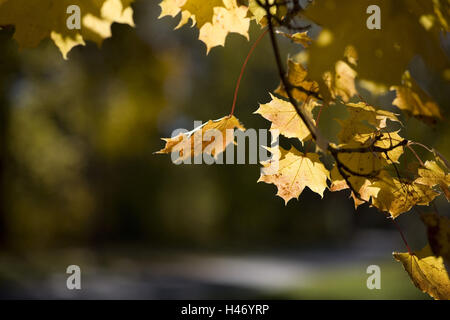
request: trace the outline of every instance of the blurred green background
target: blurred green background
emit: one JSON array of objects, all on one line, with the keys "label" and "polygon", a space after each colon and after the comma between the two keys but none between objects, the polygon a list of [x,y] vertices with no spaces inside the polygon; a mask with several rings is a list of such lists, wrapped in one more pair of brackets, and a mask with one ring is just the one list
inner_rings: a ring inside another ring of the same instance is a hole
[{"label": "blurred green background", "polygon": [[[11,29],[0,30],[0,298],[269,298],[428,299],[411,282],[399,263],[392,259],[391,251],[406,251],[399,235],[384,215],[365,206],[355,211],[347,192],[325,193],[324,200],[306,189],[298,201],[291,201],[286,207],[273,185],[257,184],[259,165],[173,165],[169,156],[153,155],[164,145],[159,137],[168,137],[175,128],[192,129],[194,120],[217,119],[229,113],[235,84],[245,56],[261,30],[252,24],[250,42],[235,34],[228,38],[226,48],[214,48],[208,56],[195,28],[173,31],[178,19],[157,19],[160,12],[157,1],[135,1],[136,28],[114,24],[111,37],[99,48],[93,43],[73,49],[65,62],[51,41],[44,42],[36,49],[18,52]],[[269,92],[275,89],[279,83],[268,37],[257,48],[247,68],[239,94],[236,115],[248,128],[269,128],[268,122],[253,113],[259,104],[269,102]],[[405,119],[403,135],[436,148],[450,159],[449,125],[448,121],[449,85],[441,82],[418,59],[411,64],[412,73],[441,105],[445,120],[431,128],[413,119]],[[420,249],[427,240],[416,210],[401,216],[398,221],[414,249]],[[345,117],[345,112],[337,108],[324,111],[320,126],[331,137],[339,128],[335,117]],[[71,264],[80,265],[82,272],[82,291],[69,291],[66,287],[66,267]],[[366,267],[373,264],[381,266],[382,290],[367,290]],[[393,96],[375,97],[365,93],[365,100],[389,109]],[[283,53],[293,56],[299,49],[282,39]],[[442,214],[450,212],[448,203],[440,198],[436,204]],[[404,162],[415,161],[408,154]]]}]

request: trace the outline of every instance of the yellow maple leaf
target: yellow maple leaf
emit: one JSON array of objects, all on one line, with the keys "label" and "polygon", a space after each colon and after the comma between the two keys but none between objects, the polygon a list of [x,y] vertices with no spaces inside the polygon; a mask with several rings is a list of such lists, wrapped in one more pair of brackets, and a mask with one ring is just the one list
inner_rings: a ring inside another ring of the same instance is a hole
[{"label": "yellow maple leaf", "polygon": [[444,264],[442,257],[438,257],[434,256],[428,244],[427,246],[420,251],[413,254],[405,253],[400,253],[394,252],[393,255],[396,260],[402,263],[404,268],[410,277],[415,286],[435,299],[444,300],[450,300],[450,281],[449,276]]},{"label": "yellow maple leaf", "polygon": [[378,180],[374,182],[371,186],[376,187],[380,189],[377,195],[372,200],[372,205],[382,211],[388,212],[394,219],[401,214],[410,210],[414,205],[428,205],[439,194],[427,186],[407,181],[402,181],[397,178],[391,177],[387,172],[382,171],[378,177]]},{"label": "yellow maple leaf", "polygon": [[[399,130],[395,132],[390,132],[382,133],[380,138],[376,141],[374,145],[381,148],[388,149],[398,145],[405,139],[398,134]],[[399,157],[403,154],[404,150],[404,146],[399,146],[391,150],[386,153],[380,153],[384,158],[390,161],[395,163],[399,163]]]},{"label": "yellow maple leaf", "polygon": [[363,133],[357,133],[352,137],[356,141],[362,142],[363,145],[371,145],[385,149],[393,149],[387,152],[387,154],[383,152],[379,153],[382,157],[390,162],[399,163],[399,159],[403,153],[404,149],[403,145],[399,145],[405,140],[398,134],[399,130],[394,132],[374,133],[367,134]]},{"label": "yellow maple leaf", "polygon": [[336,121],[341,125],[341,129],[337,135],[340,143],[344,144],[356,141],[359,142],[363,142],[367,140],[367,136],[374,135],[375,129],[367,125],[362,121],[358,120],[360,119],[350,117],[350,118],[344,120],[336,119]]},{"label": "yellow maple leaf", "polygon": [[[366,152],[347,152],[345,153],[338,153],[337,158],[338,156],[339,161],[347,168],[342,169],[345,171],[351,176],[352,175],[364,176],[365,177],[376,176],[380,171],[387,163],[378,153]],[[363,144],[359,144],[355,142],[350,144],[338,145],[338,147],[343,148],[354,148],[367,147]]]},{"label": "yellow maple leaf", "polygon": [[162,138],[166,143],[164,148],[156,152],[156,154],[167,154],[175,152],[177,157],[175,162],[178,163],[204,153],[217,157],[221,153],[225,150],[228,145],[234,142],[233,132],[236,128],[243,131],[246,130],[236,117],[232,116],[227,116],[216,120],[209,120],[209,121],[187,133],[181,133],[171,138]]},{"label": "yellow maple leaf", "polygon": [[426,168],[419,168],[418,173],[420,177],[415,180],[416,183],[426,185],[432,187],[438,185],[443,191],[448,201],[450,201],[450,193],[449,189],[450,183],[450,173],[445,173],[443,169],[434,161],[426,161],[424,165]]},{"label": "yellow maple leaf", "polygon": [[[339,141],[342,143],[347,143],[354,140],[361,142],[367,139],[367,134],[373,133],[374,129],[379,130],[386,128],[388,119],[391,121],[400,123],[397,115],[389,111],[377,109],[363,102],[357,103],[347,103],[346,106],[349,114],[349,118],[345,120],[338,120],[342,128],[338,135]],[[367,123],[373,127],[370,127],[364,123]]]},{"label": "yellow maple leaf", "polygon": [[[292,96],[297,100],[301,102],[305,101],[308,97],[313,98],[305,92],[298,88],[302,88],[309,92],[318,93],[319,89],[319,86],[317,82],[307,80],[307,71],[300,62],[298,63],[291,59],[288,59],[287,79],[293,88],[292,92]],[[281,83],[274,93],[287,97],[287,94],[282,84]]]},{"label": "yellow maple leaf", "polygon": [[248,31],[251,19],[247,17],[248,7],[238,4],[236,0],[163,0],[160,5],[162,11],[159,17],[170,16],[174,17],[181,12],[181,18],[179,23],[176,28],[183,26],[190,20],[199,30],[199,39],[205,43],[207,47],[207,54],[214,46],[224,46],[226,38],[229,33],[238,33],[249,39]]},{"label": "yellow maple leaf", "polygon": [[[268,120],[272,122],[271,130],[278,130],[280,134],[288,138],[297,138],[302,142],[303,142],[311,138],[310,132],[307,128],[291,103],[275,97],[271,94],[272,100],[266,104],[260,104],[259,109],[253,113],[259,114]],[[316,105],[314,101],[310,100],[306,105],[304,104],[300,106],[306,116],[312,119],[312,111]],[[312,120],[314,124],[314,120]]]},{"label": "yellow maple leaf", "polygon": [[396,97],[393,104],[410,115],[429,123],[433,123],[442,118],[439,107],[427,93],[421,89],[413,79],[408,71],[404,73],[401,86],[392,86],[391,89],[396,91]]},{"label": "yellow maple leaf", "polygon": [[[122,0],[61,0],[57,1],[51,0],[5,0],[0,3],[0,25],[15,25],[15,31],[14,37],[18,43],[20,48],[30,48],[35,47],[44,39],[50,37],[59,48],[65,60],[69,51],[76,45],[84,45],[86,40],[93,41],[100,45],[104,39],[111,36],[111,24],[115,22],[127,24],[134,26],[133,17],[133,11],[130,5],[132,0],[120,1]],[[67,20],[69,17],[67,10],[70,5],[76,5],[80,8],[81,18],[81,30],[74,29],[70,30],[67,26]]]},{"label": "yellow maple leaf", "polygon": [[[258,182],[263,182],[276,185],[278,189],[277,195],[284,199],[286,205],[290,199],[298,198],[303,191],[306,186],[314,192],[318,193],[322,198],[324,190],[327,188],[327,180],[329,176],[329,172],[319,160],[319,155],[315,153],[309,153],[305,154],[300,152],[293,147],[289,151],[277,146],[276,148],[268,148],[273,154],[272,160],[262,163],[264,167]],[[273,173],[273,161],[278,161],[278,169]],[[263,170],[270,167],[269,171]]]}]

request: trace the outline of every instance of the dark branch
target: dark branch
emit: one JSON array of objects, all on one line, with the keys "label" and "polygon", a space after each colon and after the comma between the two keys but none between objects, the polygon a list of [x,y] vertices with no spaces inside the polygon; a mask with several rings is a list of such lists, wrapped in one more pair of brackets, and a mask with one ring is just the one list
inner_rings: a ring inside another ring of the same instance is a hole
[{"label": "dark branch", "polygon": [[271,5],[266,5],[262,4],[259,0],[257,0],[259,5],[260,5],[266,9],[268,20],[268,26],[272,45],[278,70],[279,76],[287,94],[288,98],[290,102],[293,106],[295,110],[307,128],[310,132],[313,139],[317,140],[316,128],[312,122],[300,109],[296,101],[292,95],[292,90],[293,88],[289,81],[285,78],[285,73],[281,58],[279,49],[274,30],[272,19],[272,15],[270,11]]}]

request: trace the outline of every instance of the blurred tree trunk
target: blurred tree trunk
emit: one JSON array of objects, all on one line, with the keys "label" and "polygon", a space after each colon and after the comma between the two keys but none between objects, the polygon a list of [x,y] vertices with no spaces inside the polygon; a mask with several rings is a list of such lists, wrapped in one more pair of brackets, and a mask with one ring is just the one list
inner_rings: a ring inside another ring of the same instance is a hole
[{"label": "blurred tree trunk", "polygon": [[6,27],[0,30],[0,248],[6,246],[7,240],[6,216],[8,208],[8,200],[7,191],[8,185],[6,179],[7,163],[9,156],[8,135],[9,127],[10,105],[8,97],[8,93],[10,92],[13,72],[17,69],[16,58],[13,53],[14,51],[11,40],[13,32],[13,27]]}]

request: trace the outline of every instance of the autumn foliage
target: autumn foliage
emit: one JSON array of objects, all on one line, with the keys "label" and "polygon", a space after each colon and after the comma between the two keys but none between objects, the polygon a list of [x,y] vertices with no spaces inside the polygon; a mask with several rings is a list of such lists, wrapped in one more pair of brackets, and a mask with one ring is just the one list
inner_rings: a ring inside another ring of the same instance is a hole
[{"label": "autumn foliage", "polygon": [[[267,172],[263,169],[271,163],[262,162],[262,173],[258,181],[275,185],[278,190],[277,195],[286,203],[299,197],[306,187],[325,198],[327,190],[334,192],[345,191],[351,195],[355,209],[364,204],[374,207],[392,220],[418,206],[431,206],[436,197],[443,196],[450,202],[450,184],[449,163],[439,151],[405,137],[403,121],[404,117],[415,117],[428,124],[444,121],[442,109],[426,91],[414,80],[408,68],[411,60],[419,55],[428,68],[441,76],[444,81],[449,81],[449,60],[442,47],[442,35],[449,33],[450,3],[446,0],[399,0],[392,1],[370,0],[347,0],[316,0],[304,8],[299,1],[271,0],[162,0],[160,18],[169,16],[179,20],[177,27],[190,26],[198,29],[199,39],[205,44],[207,55],[214,47],[224,46],[229,33],[236,33],[249,40],[250,23],[257,23],[270,39],[281,84],[270,94],[271,100],[261,104],[254,112],[269,121],[271,131],[277,130],[282,136],[296,142],[288,149],[277,147],[268,149],[279,163],[278,172]],[[67,1],[33,0],[0,0],[0,25],[15,25],[15,38],[21,48],[35,47],[41,40],[51,37],[65,58],[70,49],[89,40],[99,43],[110,35],[110,27],[113,22],[133,24],[131,0],[81,0]],[[394,258],[401,262],[416,286],[436,299],[450,299],[449,257],[450,247],[450,224],[448,218],[435,213],[421,216],[428,231],[429,245],[417,252],[394,253]],[[234,105],[229,115],[219,115],[217,120],[210,120],[192,131],[165,140],[165,146],[158,153],[186,152],[179,154],[181,160],[205,153],[215,156],[225,150],[230,140],[195,143],[193,136],[206,134],[208,130],[246,129],[235,116]],[[319,128],[320,114],[337,104],[345,106],[349,116],[339,119],[340,131],[336,137],[326,137]],[[66,29],[63,12],[70,3],[82,7],[84,28],[80,31]],[[376,95],[390,91],[396,92],[389,110],[366,103],[361,95],[361,87]],[[366,29],[366,7],[377,4],[383,15],[381,30]],[[303,60],[292,56],[282,61],[278,40],[281,37],[288,39],[303,53]],[[418,164],[412,167],[402,161],[406,152],[412,153],[417,159]],[[429,151],[429,159],[420,159],[414,148],[424,148]],[[29,10],[42,12],[31,23],[27,19]],[[321,27],[319,33],[313,37],[310,33],[312,23]],[[305,147],[306,143],[312,144],[315,150],[297,150],[294,144]]]},{"label": "autumn foliage", "polygon": [[[233,0],[204,2],[193,0],[163,0],[160,5],[162,9],[161,17],[181,15],[178,28],[186,24],[189,19],[199,30],[199,39],[205,43],[208,53],[213,47],[225,44],[228,33],[238,33],[248,38],[249,18],[269,30],[281,82],[268,103],[261,104],[255,112],[271,122],[270,130],[277,130],[282,136],[299,140],[301,145],[310,140],[316,144],[316,152],[301,152],[293,146],[287,151],[281,147],[267,148],[272,154],[272,159],[262,163],[263,169],[258,181],[276,185],[277,195],[287,202],[300,196],[306,186],[323,197],[326,188],[333,192],[349,189],[356,208],[365,202],[394,219],[418,205],[429,206],[441,193],[449,199],[450,177],[448,163],[438,151],[424,145],[431,153],[431,159],[424,162],[418,157],[419,167],[404,174],[402,156],[405,151],[415,153],[413,146],[422,146],[402,136],[402,122],[399,114],[365,103],[357,89],[357,78],[365,80],[365,85],[382,91],[393,90],[397,95],[391,103],[408,116],[414,116],[428,123],[443,120],[439,105],[412,79],[407,67],[414,55],[419,55],[433,68],[448,68],[448,59],[440,47],[439,33],[448,31],[448,3],[441,1],[355,1],[345,5],[335,0],[317,0],[305,9],[296,1],[278,1],[250,0],[247,4]],[[449,237],[441,236],[433,248],[427,247],[416,253],[394,253],[394,257],[402,263],[416,286],[436,299],[450,299],[450,282],[443,258],[436,248],[449,247]],[[331,108],[333,104],[345,104],[349,115],[346,119],[337,119],[342,129],[333,142],[320,133],[314,114],[315,109]],[[280,58],[276,36],[286,37],[306,51],[308,57],[307,66],[289,57],[286,71]],[[376,2],[382,10],[387,32],[375,31],[365,28],[365,9]],[[308,36],[306,19],[322,26],[321,32],[315,41]],[[448,219],[440,216],[434,222],[440,233],[448,233]],[[279,161],[278,172],[264,172],[271,161]],[[408,38],[404,34],[421,34],[427,40],[427,44],[415,42],[422,37]],[[159,153],[169,152],[168,145],[175,142],[179,137],[167,140],[166,148]],[[331,158],[334,164],[327,168],[323,160]]]}]

